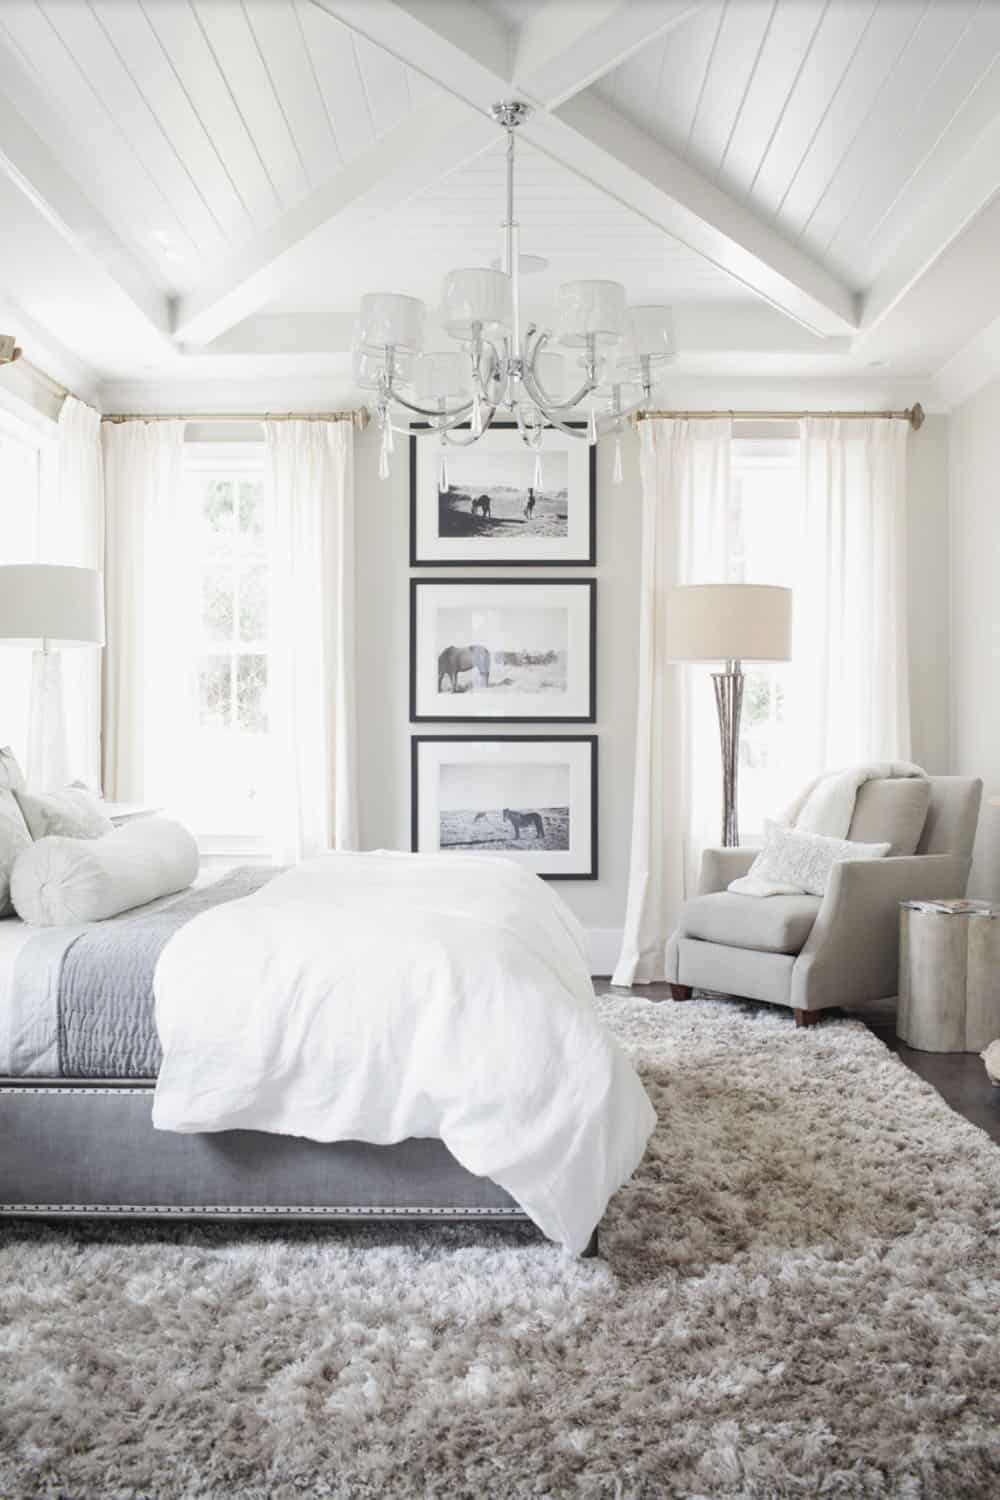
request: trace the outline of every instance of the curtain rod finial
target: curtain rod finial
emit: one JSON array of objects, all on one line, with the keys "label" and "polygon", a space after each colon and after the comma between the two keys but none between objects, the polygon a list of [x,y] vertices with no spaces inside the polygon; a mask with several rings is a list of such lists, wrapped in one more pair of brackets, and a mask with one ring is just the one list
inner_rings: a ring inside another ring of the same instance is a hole
[{"label": "curtain rod finial", "polygon": [[926,419],[926,414],[921,404],[918,402],[913,405],[908,414],[911,427],[915,431],[919,431]]}]

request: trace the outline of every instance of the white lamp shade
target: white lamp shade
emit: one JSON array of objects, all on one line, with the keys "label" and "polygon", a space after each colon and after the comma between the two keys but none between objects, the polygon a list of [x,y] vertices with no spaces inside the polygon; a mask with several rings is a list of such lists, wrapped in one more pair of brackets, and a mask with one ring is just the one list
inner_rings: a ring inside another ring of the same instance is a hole
[{"label": "white lamp shade", "polygon": [[390,293],[373,293],[362,296],[356,339],[356,348],[366,352],[377,353],[390,347],[404,353],[418,353],[423,348],[425,305],[420,299]]},{"label": "white lamp shade", "polygon": [[414,362],[414,379],[416,399],[422,402],[441,398],[447,401],[472,399],[472,376],[470,356],[453,350],[424,354]]},{"label": "white lamp shade", "polygon": [[672,358],[676,352],[672,308],[665,306],[639,305],[628,308],[626,314],[626,337],[628,354],[636,358],[642,355],[659,362]]},{"label": "white lamp shade", "polygon": [[455,269],[446,275],[442,292],[441,325],[452,338],[471,341],[476,323],[486,335],[509,332],[512,324],[512,301],[511,278],[497,269]]},{"label": "white lamp shade", "polygon": [[567,347],[585,347],[590,337],[599,345],[614,345],[621,340],[625,327],[625,287],[618,282],[599,280],[582,280],[563,284],[558,291],[555,313],[556,338]]},{"label": "white lamp shade", "polygon": [[8,644],[36,646],[43,642],[54,648],[89,645],[104,645],[103,577],[97,571],[78,567],[37,564],[0,566],[0,640]]},{"label": "white lamp shade", "polygon": [[675,661],[783,661],[791,658],[792,590],[780,587],[736,584],[678,586],[670,591],[667,614],[667,649],[669,659]]}]

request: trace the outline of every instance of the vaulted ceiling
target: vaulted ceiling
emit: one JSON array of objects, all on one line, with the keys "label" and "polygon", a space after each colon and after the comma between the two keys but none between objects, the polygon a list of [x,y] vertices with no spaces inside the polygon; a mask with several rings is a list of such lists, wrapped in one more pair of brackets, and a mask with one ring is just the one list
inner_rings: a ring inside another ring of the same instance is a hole
[{"label": "vaulted ceiling", "polygon": [[536,107],[522,139],[517,187],[522,249],[549,262],[524,288],[531,311],[543,316],[560,281],[603,274],[624,281],[630,298],[675,306],[681,355],[666,379],[727,374],[859,379],[875,369],[896,380],[923,380],[942,402],[968,394],[1000,356],[1000,0],[0,0],[0,307],[30,351],[31,335],[111,389],[129,382],[209,389],[213,381],[323,380],[333,399],[350,398],[349,349],[355,306],[364,290],[401,290],[435,303],[442,274],[453,265],[488,264],[498,252],[503,202],[503,141],[486,113],[496,98],[521,96]]}]

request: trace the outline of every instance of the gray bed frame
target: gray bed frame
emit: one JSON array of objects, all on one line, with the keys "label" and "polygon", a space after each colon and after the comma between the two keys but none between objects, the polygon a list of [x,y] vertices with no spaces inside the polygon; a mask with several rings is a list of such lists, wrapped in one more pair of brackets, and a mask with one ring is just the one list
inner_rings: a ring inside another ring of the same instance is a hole
[{"label": "gray bed frame", "polygon": [[[0,1079],[0,1217],[272,1221],[481,1221],[525,1225],[531,1222],[510,1196],[494,1182],[466,1171],[439,1139],[409,1139],[390,1145],[345,1142],[325,1143],[253,1131],[183,1134],[155,1130],[150,1119],[154,1081]],[[596,1228],[585,1255],[598,1254]]]}]

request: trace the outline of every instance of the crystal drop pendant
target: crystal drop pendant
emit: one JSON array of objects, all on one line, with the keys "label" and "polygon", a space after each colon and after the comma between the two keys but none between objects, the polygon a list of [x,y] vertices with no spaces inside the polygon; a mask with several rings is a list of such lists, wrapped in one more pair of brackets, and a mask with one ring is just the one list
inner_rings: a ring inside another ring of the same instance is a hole
[{"label": "crystal drop pendant", "polygon": [[387,417],[383,423],[379,454],[378,475],[380,480],[388,480],[390,473],[390,455],[392,451],[391,424]]},{"label": "crystal drop pendant", "polygon": [[592,445],[596,444],[598,440],[598,435],[596,411],[592,406],[588,418],[587,439],[588,443]]},{"label": "crystal drop pendant", "polygon": [[615,441],[613,472],[612,479],[614,484],[619,485],[623,482],[623,467],[622,460],[621,439],[620,434],[616,434]]},{"label": "crystal drop pendant", "polygon": [[535,458],[532,484],[534,489],[539,492],[542,488],[542,459],[540,453],[536,453]]},{"label": "crystal drop pendant", "polygon": [[439,479],[438,484],[439,492],[443,494],[447,492],[449,488],[449,482],[447,462],[447,455],[443,450],[440,456]]},{"label": "crystal drop pendant", "polygon": [[471,432],[473,436],[478,437],[482,435],[483,426],[481,398],[478,392],[474,395],[471,420]]}]

